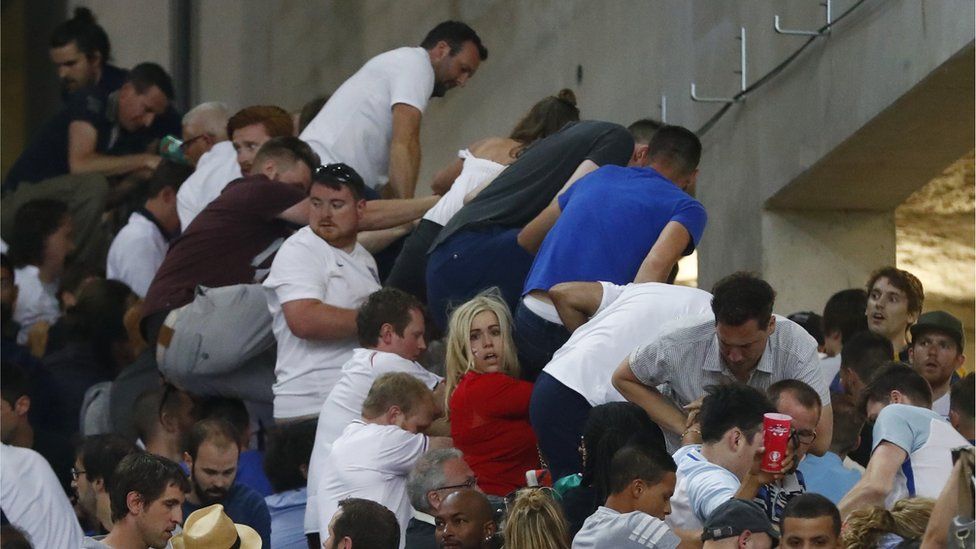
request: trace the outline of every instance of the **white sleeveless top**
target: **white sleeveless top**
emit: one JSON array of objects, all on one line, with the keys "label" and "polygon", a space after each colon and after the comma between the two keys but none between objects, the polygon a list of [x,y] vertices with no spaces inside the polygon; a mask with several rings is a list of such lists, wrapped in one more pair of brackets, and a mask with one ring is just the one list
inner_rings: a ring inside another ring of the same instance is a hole
[{"label": "white sleeveless top", "polygon": [[450,190],[422,217],[443,226],[463,207],[465,195],[486,181],[492,180],[507,167],[496,162],[474,156],[467,148],[458,152],[458,156],[464,160],[462,171],[455,180]]}]

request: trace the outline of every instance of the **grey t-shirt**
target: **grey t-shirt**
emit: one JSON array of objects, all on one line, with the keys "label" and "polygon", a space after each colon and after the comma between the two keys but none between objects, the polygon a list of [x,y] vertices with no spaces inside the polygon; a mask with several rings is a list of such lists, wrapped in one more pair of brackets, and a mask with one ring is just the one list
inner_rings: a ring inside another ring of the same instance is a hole
[{"label": "grey t-shirt", "polygon": [[639,511],[623,514],[601,505],[592,516],[587,518],[582,527],[573,540],[572,549],[658,548],[663,549],[673,549],[678,547],[680,540],[663,521]]},{"label": "grey t-shirt", "polygon": [[625,166],[633,154],[634,140],[627,129],[615,123],[596,121],[582,121],[568,124],[559,131],[526,148],[519,158],[501,173],[474,199],[455,214],[434,241],[431,251],[456,232],[488,226],[521,227],[528,223],[548,205],[580,164],[588,159],[600,166],[609,164]]}]

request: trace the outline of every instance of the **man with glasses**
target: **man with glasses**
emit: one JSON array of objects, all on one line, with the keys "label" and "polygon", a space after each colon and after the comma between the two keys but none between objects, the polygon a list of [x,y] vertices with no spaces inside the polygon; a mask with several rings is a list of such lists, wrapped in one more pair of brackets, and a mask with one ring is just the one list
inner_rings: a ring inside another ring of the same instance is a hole
[{"label": "man with glasses", "polygon": [[196,166],[201,156],[210,151],[217,143],[226,142],[229,138],[227,130],[227,125],[230,114],[227,105],[221,102],[205,102],[195,107],[186,113],[182,120],[182,138],[181,151],[191,166]]},{"label": "man with glasses", "polygon": [[125,456],[139,451],[138,447],[132,442],[119,435],[113,434],[87,436],[80,448],[72,471],[72,485],[75,490],[78,504],[87,518],[97,521],[97,527],[106,533],[111,531],[113,526],[109,493],[109,486],[112,481],[115,468]]},{"label": "man with glasses", "polygon": [[465,488],[477,489],[477,478],[464,460],[461,451],[455,448],[429,450],[421,457],[407,479],[407,490],[413,510],[413,514],[406,529],[406,549],[435,549],[437,545],[435,537],[435,516],[441,508],[441,503],[453,491]]}]

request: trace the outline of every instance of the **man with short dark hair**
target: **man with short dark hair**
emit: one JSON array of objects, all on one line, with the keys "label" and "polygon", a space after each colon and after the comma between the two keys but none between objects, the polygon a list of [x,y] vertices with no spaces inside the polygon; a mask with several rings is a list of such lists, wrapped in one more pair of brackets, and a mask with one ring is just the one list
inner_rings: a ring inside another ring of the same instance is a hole
[{"label": "man with short dark hair", "polygon": [[343,549],[359,547],[382,549],[394,549],[400,545],[401,535],[395,517],[391,511],[375,501],[358,498],[346,498],[338,503],[338,508],[328,523],[328,536],[323,543],[323,549]]},{"label": "man with short dark hair", "polygon": [[[841,364],[837,377],[841,391],[856,401],[869,380],[873,377],[874,373],[894,355],[894,349],[889,339],[882,335],[869,331],[863,331],[856,334],[846,343],[841,352]],[[865,423],[860,434],[861,444],[850,452],[851,459],[862,466],[866,466],[873,448],[872,441],[872,429],[870,424]]]},{"label": "man with short dark hair", "polygon": [[57,74],[60,81],[63,96],[88,88],[95,88],[105,95],[113,92],[123,85],[126,77],[126,71],[110,64],[111,57],[111,45],[106,32],[97,22],[89,8],[79,6],[74,9],[72,18],[62,23],[52,32],[49,42],[49,54],[52,62],[57,68]]},{"label": "man with short dark hair", "polygon": [[839,549],[842,547],[840,535],[842,526],[840,514],[836,506],[827,498],[819,494],[809,493],[799,495],[791,500],[784,510],[781,525],[781,543],[784,548],[797,548],[818,547]]},{"label": "man with short dark hair", "polygon": [[463,488],[477,489],[477,478],[464,460],[461,451],[455,448],[430,449],[419,459],[407,478],[407,490],[413,512],[405,533],[405,549],[434,549],[436,545],[436,516],[444,499],[454,491]]},{"label": "man with short dark hair", "polygon": [[930,385],[933,399],[932,409],[944,417],[948,419],[950,414],[950,389],[952,379],[956,371],[965,363],[964,344],[964,337],[961,320],[948,313],[940,310],[923,313],[910,329],[912,340],[908,348],[909,362]]},{"label": "man with short dark hair", "polygon": [[677,548],[681,540],[664,523],[665,517],[671,512],[670,499],[675,491],[677,466],[672,458],[662,449],[648,444],[631,444],[617,451],[610,465],[609,493],[604,504],[584,522],[582,527],[573,540],[572,549],[603,548]]},{"label": "man with short dark hair", "polygon": [[465,85],[489,54],[475,31],[462,22],[444,21],[430,31],[418,48],[403,47],[383,53],[373,58],[336,90],[322,109],[301,133],[301,138],[307,141],[326,163],[345,163],[359,172],[368,188],[376,190],[387,184],[390,197],[410,198],[414,195],[421,157],[420,136],[421,119],[430,97],[441,97],[451,88]]},{"label": "man with short dark hair", "polygon": [[604,166],[580,179],[562,191],[552,203],[519,233],[518,242],[529,251],[537,253],[522,290],[522,298],[514,315],[515,335],[523,377],[534,379],[556,351],[570,337],[547,293],[555,284],[572,281],[604,281],[619,284],[666,281],[678,259],[693,252],[704,231],[707,217],[704,206],[693,198],[702,146],[693,132],[678,126],[662,126],[644,143],[635,138],[635,150],[641,148],[640,158],[630,162],[628,167]]},{"label": "man with short dark hair", "polygon": [[103,531],[110,532],[113,526],[109,493],[109,487],[112,482],[115,468],[125,456],[139,451],[135,444],[116,434],[87,436],[80,448],[72,472],[72,485],[76,493],[78,504],[88,517],[95,519]]},{"label": "man with short dark hair", "polygon": [[175,530],[183,520],[182,504],[186,493],[190,490],[189,482],[179,465],[165,458],[141,452],[135,452],[124,457],[115,469],[109,491],[113,529],[101,542],[87,538],[83,547],[90,549],[165,549]]},{"label": "man with short dark hair", "polygon": [[[772,314],[775,293],[768,283],[754,275],[740,272],[724,278],[713,287],[712,315],[678,319],[664,328],[656,339],[634,350],[613,375],[613,385],[630,401],[639,405],[662,427],[670,449],[678,448],[679,437],[695,433],[694,412],[706,386],[731,381],[743,382],[762,391],[781,379],[798,379],[813,388],[824,403],[829,403],[829,393],[820,371],[816,342],[803,328],[783,317]],[[817,437],[810,449],[814,455],[822,455],[830,446],[832,418],[829,404],[825,404],[816,428]]]},{"label": "man with short dark hair", "polygon": [[868,297],[865,313],[869,330],[890,339],[899,360],[908,361],[907,340],[909,329],[918,319],[922,311],[924,302],[924,289],[919,279],[910,272],[891,266],[887,266],[874,271],[871,275],[866,286]]},{"label": "man with short dark hair", "polygon": [[972,444],[976,444],[976,396],[976,374],[971,372],[962,379],[953,385],[950,394],[950,408],[949,421],[957,431]]},{"label": "man with short dark hair", "polygon": [[447,495],[436,513],[435,522],[435,532],[438,548],[443,549],[447,547],[454,549],[481,549],[492,541],[499,529],[492,507],[487,497],[476,489],[462,488]]},{"label": "man with short dark hair", "polygon": [[137,397],[131,410],[135,432],[147,452],[176,461],[182,460],[186,435],[194,425],[196,415],[192,396],[170,384],[166,384],[144,392]]},{"label": "man with short dark hair", "polygon": [[247,525],[255,529],[260,535],[264,544],[270,547],[270,515],[264,499],[251,488],[235,482],[240,452],[239,435],[235,428],[226,420],[213,418],[199,421],[189,433],[184,460],[186,467],[190,472],[191,490],[183,504],[183,512],[187,515],[203,507],[218,503],[223,505],[226,513],[234,522]]},{"label": "man with short dark hair", "polygon": [[821,360],[821,366],[826,380],[832,381],[837,374],[840,367],[842,347],[857,333],[867,330],[867,321],[864,313],[867,302],[867,293],[861,288],[852,288],[837,292],[830,297],[824,307],[822,321],[824,344],[824,352],[827,356]]},{"label": "man with short dark hair", "polygon": [[701,538],[704,549],[771,549],[780,539],[779,533],[755,502],[739,499],[730,499],[715,510],[705,523]]},{"label": "man with short dark hair", "polygon": [[931,389],[923,377],[904,363],[892,362],[880,368],[862,392],[862,408],[869,420],[874,422],[872,454],[863,477],[838,505],[845,519],[853,510],[872,505],[883,505],[889,508],[898,499],[917,496],[936,498],[947,481],[952,470],[951,449],[969,444],[943,417],[931,410]]},{"label": "man with short dark hair", "polygon": [[861,471],[850,467],[845,462],[849,453],[859,446],[861,442],[860,432],[864,424],[864,418],[851,398],[843,394],[832,394],[832,404],[834,418],[833,435],[830,451],[821,456],[808,455],[799,465],[799,470],[802,474],[808,491],[824,495],[836,505],[846,494],[861,478]]}]

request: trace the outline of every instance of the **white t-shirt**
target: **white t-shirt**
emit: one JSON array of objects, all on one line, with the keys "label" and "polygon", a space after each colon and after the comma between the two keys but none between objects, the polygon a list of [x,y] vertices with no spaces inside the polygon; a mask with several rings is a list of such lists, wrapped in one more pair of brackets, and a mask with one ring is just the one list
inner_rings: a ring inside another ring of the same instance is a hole
[{"label": "white t-shirt", "polygon": [[948,420],[949,419],[950,411],[951,391],[949,391],[941,397],[933,401],[932,407],[931,409]]},{"label": "white t-shirt", "polygon": [[169,243],[157,225],[137,210],[130,215],[127,223],[119,232],[113,240],[107,256],[107,278],[124,282],[141,298],[145,297],[148,288],[155,274],[165,257]]},{"label": "white t-shirt", "polygon": [[71,505],[49,464],[42,456],[33,450],[1,444],[0,449],[0,506],[10,523],[22,531],[34,547],[41,548],[67,547],[72,548],[80,547],[84,536]]},{"label": "white t-shirt", "polygon": [[277,341],[276,381],[273,387],[274,397],[274,415],[276,419],[294,418],[316,414],[341,375],[341,367],[351,356],[356,344],[355,339],[323,341],[302,339],[294,335],[288,327],[281,304],[300,299],[314,299],[339,308],[357,309],[369,295],[380,288],[376,264],[371,255],[358,243],[351,254],[331,246],[308,227],[304,227],[286,240],[276,254],[269,274],[263,284],[267,291],[269,309],[273,317],[273,331]]},{"label": "white t-shirt", "polygon": [[670,501],[672,510],[671,514],[667,516],[665,522],[673,529],[700,530],[707,519],[716,508],[733,497],[740,488],[741,482],[731,471],[710,462],[701,454],[701,445],[688,445],[679,449],[673,456],[677,466],[677,481],[675,491]]},{"label": "white t-shirt", "polygon": [[61,316],[60,305],[57,298],[58,282],[48,284],[41,281],[39,277],[39,267],[32,265],[28,265],[14,270],[15,282],[18,287],[18,295],[12,319],[21,326],[17,336],[17,344],[26,345],[29,331],[34,324],[43,321],[53,325]]},{"label": "white t-shirt", "polygon": [[228,141],[223,141],[216,144],[199,159],[195,170],[180,187],[177,193],[177,210],[182,230],[186,230],[192,220],[212,201],[219,195],[229,182],[243,177],[237,161],[237,155],[232,143]]},{"label": "white t-shirt", "polygon": [[401,530],[400,547],[404,548],[406,528],[412,515],[412,510],[406,488],[407,477],[417,461],[427,449],[428,441],[425,435],[412,433],[393,425],[368,424],[360,420],[355,420],[347,426],[340,437],[336,440],[323,468],[323,473],[318,483],[319,505],[318,520],[319,532],[327,532],[328,524],[338,507],[338,502],[349,497],[368,499],[384,505],[396,515]]},{"label": "white t-shirt", "polygon": [[389,165],[389,148],[392,138],[392,109],[395,104],[402,103],[424,111],[434,88],[434,73],[428,52],[421,47],[404,47],[376,55],[340,86],[300,135],[320,157],[323,164],[343,162],[354,168],[362,177],[367,186],[376,189],[386,184]]},{"label": "white t-shirt", "polygon": [[454,181],[450,189],[423,217],[444,227],[448,222],[464,205],[464,198],[473,190],[486,181],[491,181],[507,167],[491,160],[476,157],[469,150],[465,149],[458,152],[459,158],[463,159],[462,171]]},{"label": "white t-shirt", "polygon": [[602,281],[603,295],[599,310],[590,320],[576,330],[565,344],[556,352],[544,371],[583,396],[593,406],[615,401],[625,400],[612,385],[611,378],[614,371],[633,349],[656,338],[661,327],[671,320],[689,315],[700,315],[710,311],[711,294],[700,289],[657,283],[641,283],[622,286]]}]

